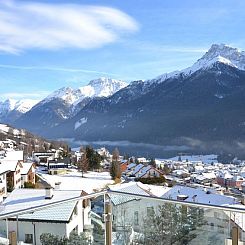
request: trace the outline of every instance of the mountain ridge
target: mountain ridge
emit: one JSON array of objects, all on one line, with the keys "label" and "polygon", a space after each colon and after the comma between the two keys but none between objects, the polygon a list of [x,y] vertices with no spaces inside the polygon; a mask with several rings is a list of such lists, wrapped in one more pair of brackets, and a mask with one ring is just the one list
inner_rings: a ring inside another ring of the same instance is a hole
[{"label": "mountain ridge", "polygon": [[[241,146],[245,141],[245,113],[243,109],[245,105],[245,53],[224,44],[217,45],[215,44],[192,66],[182,70],[161,75],[153,79],[134,81],[107,97],[95,97],[90,99],[74,114],[66,120],[61,120],[55,125],[51,118],[48,119],[53,125],[43,125],[41,134],[54,138],[72,138],[76,141],[127,141],[139,143],[147,143],[165,146],[184,146],[192,151],[219,153],[227,151],[241,152]],[[47,107],[43,110],[29,118],[38,118],[34,123],[37,131],[40,126],[40,119],[44,114],[48,115]],[[58,101],[52,101],[55,111],[61,110]]]}]

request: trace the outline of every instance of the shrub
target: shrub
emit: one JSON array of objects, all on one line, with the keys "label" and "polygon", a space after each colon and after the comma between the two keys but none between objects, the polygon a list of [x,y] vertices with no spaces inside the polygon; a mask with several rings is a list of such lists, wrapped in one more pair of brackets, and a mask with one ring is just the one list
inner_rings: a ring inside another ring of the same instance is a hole
[{"label": "shrub", "polygon": [[24,188],[35,188],[35,184],[34,184],[30,182],[24,182]]},{"label": "shrub", "polygon": [[138,181],[144,184],[158,184],[165,183],[166,181],[166,180],[162,175],[161,177],[157,177],[145,178],[138,178],[134,180],[137,181]]}]

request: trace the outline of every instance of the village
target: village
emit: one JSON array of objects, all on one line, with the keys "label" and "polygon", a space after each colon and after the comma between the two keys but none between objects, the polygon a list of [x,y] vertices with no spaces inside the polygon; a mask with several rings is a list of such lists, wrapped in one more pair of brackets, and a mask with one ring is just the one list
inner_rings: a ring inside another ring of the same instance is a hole
[{"label": "village", "polygon": [[[0,142],[0,178],[1,182],[0,203],[1,215],[39,207],[47,204],[52,206],[29,213],[25,213],[18,216],[0,220],[0,244],[16,244],[21,241],[25,244],[50,244],[56,239],[81,239],[89,244],[104,244],[104,222],[103,218],[105,201],[105,197],[95,194],[110,190],[108,197],[112,203],[114,232],[116,237],[113,244],[124,244],[141,239],[139,235],[145,224],[145,213],[147,217],[154,217],[154,212],[161,204],[160,199],[168,199],[199,204],[214,205],[245,208],[244,204],[245,182],[245,162],[236,160],[232,163],[226,164],[218,163],[216,155],[191,156],[183,155],[167,159],[146,159],[145,157],[121,156],[117,148],[111,153],[104,147],[95,150],[90,146],[82,146],[76,151],[66,152],[63,148],[49,150],[45,152],[33,152],[31,156],[26,155],[16,141],[8,139]],[[218,213],[212,210],[207,221],[212,228],[225,229],[225,223],[227,216],[224,212]],[[233,222],[238,223],[243,234],[245,225],[239,223],[241,217],[237,215]],[[157,198],[157,200],[150,201],[142,197]],[[85,200],[75,199],[82,196],[89,197]],[[73,201],[61,203],[69,198]],[[219,219],[209,219],[214,217]]]}]

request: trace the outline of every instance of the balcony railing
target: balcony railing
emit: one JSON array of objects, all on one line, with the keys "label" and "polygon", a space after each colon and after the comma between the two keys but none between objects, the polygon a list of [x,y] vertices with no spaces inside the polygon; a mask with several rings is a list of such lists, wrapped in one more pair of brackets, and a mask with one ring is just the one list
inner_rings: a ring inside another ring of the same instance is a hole
[{"label": "balcony railing", "polygon": [[[84,196],[73,198],[33,207],[25,208],[10,212],[2,206],[0,212],[0,244],[8,244],[8,240],[13,244],[43,244],[47,245],[52,244],[66,245],[75,244],[113,244],[122,245],[126,244],[143,245],[166,245],[170,244],[177,245],[184,244],[197,245],[224,245],[222,244],[231,245],[245,244],[245,210],[241,205],[233,206],[226,206],[208,205],[192,202],[187,202],[179,200],[166,199],[129,193],[124,193],[109,190]],[[76,209],[67,220],[59,220],[58,218],[61,214],[55,214],[56,210],[63,210],[64,216],[67,211],[75,202]],[[88,200],[92,201],[88,206]],[[52,219],[47,215],[51,215]]]}]

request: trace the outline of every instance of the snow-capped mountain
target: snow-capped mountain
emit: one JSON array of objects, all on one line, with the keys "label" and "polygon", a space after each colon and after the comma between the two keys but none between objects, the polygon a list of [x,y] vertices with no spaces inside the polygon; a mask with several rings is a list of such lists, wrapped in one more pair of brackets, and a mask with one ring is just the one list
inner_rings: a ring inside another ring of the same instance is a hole
[{"label": "snow-capped mountain", "polygon": [[180,71],[176,71],[168,73],[163,74],[152,80],[148,80],[147,82],[153,82],[157,80],[158,82],[162,82],[170,78],[178,77],[180,75],[185,76],[189,76],[195,72],[199,70],[207,69],[211,67],[218,62],[218,63],[222,63],[236,68],[240,70],[245,70],[245,51],[240,51],[236,48],[234,48],[228,45],[222,44],[213,44],[209,50],[196,62],[190,67],[184,69]]},{"label": "snow-capped mountain", "polygon": [[9,112],[14,110],[18,111],[22,113],[25,113],[30,110],[33,106],[39,102],[39,100],[34,100],[28,99],[20,100],[8,99],[2,102],[0,100],[0,113],[4,111],[5,112]]},{"label": "snow-capped mountain", "polygon": [[90,81],[88,85],[81,87],[77,89],[73,89],[69,87],[64,87],[54,92],[42,101],[43,104],[48,102],[54,99],[61,99],[67,103],[70,104],[74,105],[74,106],[80,103],[83,99],[87,98],[102,97],[108,97],[112,95],[116,92],[125,87],[129,84],[120,80],[117,80],[103,77],[101,78]]},{"label": "snow-capped mountain", "polygon": [[34,100],[28,99],[20,100],[8,99],[2,102],[0,100],[0,121],[3,122],[11,122],[14,120],[15,120],[23,114],[27,112],[35,105],[39,102],[38,100]]},{"label": "snow-capped mountain", "polygon": [[88,85],[75,89],[68,87],[64,87],[56,91],[55,91],[37,104],[29,111],[22,116],[22,117],[15,121],[15,125],[19,127],[26,127],[26,125],[29,125],[28,129],[32,130],[34,132],[39,133],[43,131],[42,127],[48,127],[53,128],[72,117],[92,100],[96,98],[108,97],[112,95],[121,89],[128,85],[124,81],[107,78],[101,78],[90,81]]},{"label": "snow-capped mountain", "polygon": [[245,68],[244,53],[226,45],[212,45],[212,47],[194,65],[181,71],[166,74],[151,80],[133,82],[110,97],[92,101],[83,108],[72,118],[61,124],[52,131],[53,137],[72,138],[76,140],[108,142],[113,141],[135,142],[141,144],[149,144],[161,145],[168,149],[186,149],[192,152],[200,150],[202,152],[241,152],[245,136]]},{"label": "snow-capped mountain", "polygon": [[106,79],[100,79],[92,81],[86,86],[78,89],[63,88],[53,93],[22,116],[16,122],[16,126],[25,127],[34,132],[53,138],[72,138],[78,141],[101,142],[118,141],[157,145],[170,150],[179,149],[182,153],[182,149],[198,153],[198,151],[209,153],[232,152],[239,153],[244,151],[245,133],[245,53],[223,44],[214,44],[205,54],[190,67],[180,71],[164,74],[153,79],[144,81],[133,81],[128,85],[110,81]]}]

